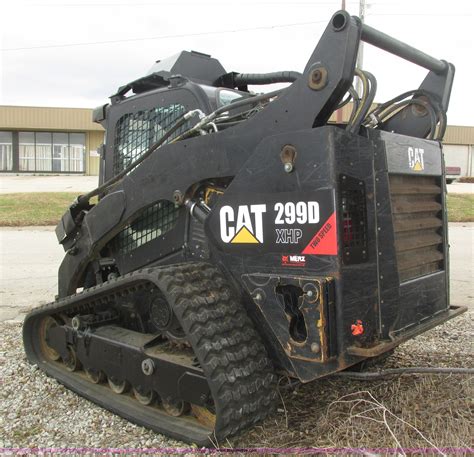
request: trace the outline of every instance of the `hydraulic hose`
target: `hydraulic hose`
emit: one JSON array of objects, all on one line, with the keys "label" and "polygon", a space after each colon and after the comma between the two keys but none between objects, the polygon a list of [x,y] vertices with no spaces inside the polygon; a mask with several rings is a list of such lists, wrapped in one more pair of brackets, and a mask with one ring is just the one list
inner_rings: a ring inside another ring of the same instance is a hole
[{"label": "hydraulic hose", "polygon": [[352,85],[351,87],[348,91],[346,98],[340,102],[338,106],[337,105],[336,110],[340,109],[347,105],[353,98],[354,100],[359,97],[357,95]]},{"label": "hydraulic hose", "polygon": [[194,110],[184,114],[175,122],[171,128],[167,130],[163,136],[155,143],[142,155],[136,160],[130,164],[123,170],[112,178],[100,186],[86,194],[79,196],[77,200],[79,205],[88,203],[91,198],[104,192],[113,185],[120,181],[123,177],[131,171],[153,153],[157,149],[169,139],[171,135],[175,133],[178,129],[184,125],[187,120],[198,112],[200,110]]},{"label": "hydraulic hose", "polygon": [[373,380],[385,378],[385,377],[403,374],[463,374],[474,375],[474,368],[460,368],[422,367],[405,367],[403,368],[386,369],[373,372],[362,372],[342,371],[334,374],[334,376],[343,377],[354,379],[367,380]]},{"label": "hydraulic hose", "polygon": [[[401,367],[403,368],[386,369],[373,372],[364,372],[342,371],[332,374],[331,376],[351,379],[365,381],[369,381],[383,379],[389,376],[392,376],[406,374],[440,374],[444,375],[459,374],[464,375],[462,374],[473,375],[474,373],[474,368],[455,368],[451,367],[447,368],[435,367]],[[284,376],[279,379],[281,380],[285,378],[289,381],[287,385],[279,387],[280,389],[287,390],[291,390],[303,384],[299,380],[291,381],[289,377]]]},{"label": "hydraulic hose", "polygon": [[87,205],[91,198],[104,192],[119,181],[126,175],[141,163],[168,140],[179,128],[183,126],[188,119],[197,114],[202,118],[195,126],[173,140],[173,142],[186,138],[207,124],[211,123],[219,114],[233,109],[253,103],[262,101],[279,95],[284,89],[274,91],[251,97],[247,97],[220,108],[216,110],[212,113],[206,116],[199,110],[193,110],[188,112],[181,116],[165,134],[142,155],[136,160],[130,164],[118,174],[100,186],[86,194],[78,197],[76,205],[80,208],[83,205]]},{"label": "hydraulic hose", "polygon": [[301,75],[301,73],[294,71],[279,71],[281,72],[261,73],[263,74],[251,73],[240,73],[234,76],[234,82],[236,86],[243,85],[261,85],[277,83],[284,83],[288,82],[291,83],[298,79]]},{"label": "hydraulic hose", "polygon": [[355,133],[359,131],[361,125],[372,105],[377,89],[377,83],[375,77],[369,72],[358,69],[355,69],[355,74],[359,77],[362,82],[363,88],[363,93],[361,97],[360,102],[357,107],[353,109],[352,113],[346,128],[349,132]]},{"label": "hydraulic hose", "polygon": [[[424,96],[431,105],[434,110],[436,111],[439,123],[439,130],[435,139],[440,141],[443,137],[446,129],[447,120],[445,111],[440,106],[430,93],[424,90],[416,89],[404,93],[378,106],[367,115],[367,124],[371,120],[386,122],[388,120],[386,117],[386,110],[397,103],[402,101],[411,95],[416,98],[410,99],[415,101],[417,96],[418,97]],[[436,118],[435,120],[435,126],[432,125],[432,130],[436,128]],[[430,112],[427,107],[428,115]],[[420,104],[415,102],[414,104]]]},{"label": "hydraulic hose", "polygon": [[[251,104],[269,99],[277,96],[281,94],[285,89],[279,89],[274,91],[250,97],[246,97],[238,100],[228,105],[223,106],[219,108],[212,113],[208,117],[214,119],[220,114],[237,108]],[[202,122],[206,119],[204,119],[200,122]]]},{"label": "hydraulic hose", "polygon": [[412,99],[404,100],[390,107],[381,113],[380,117],[382,121],[382,124],[390,119],[392,113],[397,112],[403,107],[410,105],[417,105],[425,109],[429,113],[431,123],[430,132],[427,139],[433,139],[435,134],[437,121],[436,114],[432,106],[428,102],[424,102],[419,99],[414,98]]},{"label": "hydraulic hose", "polygon": [[280,89],[274,91],[250,97],[246,97],[238,100],[228,105],[223,106],[201,119],[195,126],[181,135],[174,140],[177,141],[187,138],[192,135],[217,118],[217,116],[225,112],[227,112],[240,107],[270,99],[277,96],[281,94],[285,89]]},{"label": "hydraulic hose", "polygon": [[376,93],[377,87],[377,83],[375,77],[369,72],[356,69],[356,73],[360,76],[363,81],[365,80],[364,85],[364,89],[367,83],[367,93],[364,92],[362,103],[358,108],[354,116],[350,121],[352,122],[348,124],[350,132],[354,133],[358,132],[362,123],[371,107]]}]

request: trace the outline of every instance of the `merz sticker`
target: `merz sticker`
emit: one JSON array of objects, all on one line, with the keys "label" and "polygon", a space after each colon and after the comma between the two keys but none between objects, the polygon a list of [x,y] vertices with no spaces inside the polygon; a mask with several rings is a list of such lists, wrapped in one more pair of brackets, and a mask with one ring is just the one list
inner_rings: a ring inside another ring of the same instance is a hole
[{"label": "merz sticker", "polygon": [[287,266],[304,267],[306,264],[306,257],[303,255],[282,255],[281,261],[281,265],[283,266]]}]

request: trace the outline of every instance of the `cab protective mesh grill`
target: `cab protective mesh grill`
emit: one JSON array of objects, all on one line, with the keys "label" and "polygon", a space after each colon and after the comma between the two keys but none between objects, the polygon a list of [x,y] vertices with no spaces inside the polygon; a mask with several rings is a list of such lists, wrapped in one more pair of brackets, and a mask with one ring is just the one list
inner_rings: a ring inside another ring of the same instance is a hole
[{"label": "cab protective mesh grill", "polygon": [[[172,126],[177,119],[185,113],[185,107],[180,104],[173,104],[166,107],[159,107],[148,110],[143,110],[133,113],[128,113],[122,116],[117,123],[115,129],[114,154],[114,175],[118,174],[130,164],[137,159],[162,137],[167,130]],[[190,127],[189,121],[182,125],[165,143],[169,142],[185,131]]]},{"label": "cab protective mesh grill", "polygon": [[163,235],[173,229],[177,223],[179,212],[179,208],[173,203],[166,200],[162,200],[146,209],[138,218],[122,230],[112,241],[113,250],[117,250],[124,254],[128,253],[149,242]]}]

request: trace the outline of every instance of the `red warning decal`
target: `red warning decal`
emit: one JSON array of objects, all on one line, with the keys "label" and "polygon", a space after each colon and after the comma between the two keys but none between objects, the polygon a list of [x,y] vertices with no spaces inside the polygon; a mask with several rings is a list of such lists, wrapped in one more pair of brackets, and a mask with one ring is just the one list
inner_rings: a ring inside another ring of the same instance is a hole
[{"label": "red warning decal", "polygon": [[316,255],[337,255],[338,248],[337,243],[336,211],[328,219],[302,252],[303,254]]},{"label": "red warning decal", "polygon": [[363,324],[361,320],[357,320],[356,323],[351,325],[351,331],[352,335],[357,336],[361,335],[364,333],[364,329]]}]

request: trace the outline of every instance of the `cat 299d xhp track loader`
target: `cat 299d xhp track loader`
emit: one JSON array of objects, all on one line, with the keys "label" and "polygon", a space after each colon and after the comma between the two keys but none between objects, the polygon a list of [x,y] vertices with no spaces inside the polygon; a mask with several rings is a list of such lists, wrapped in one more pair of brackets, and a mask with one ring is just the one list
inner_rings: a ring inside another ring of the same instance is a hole
[{"label": "cat 299d xhp track loader", "polygon": [[[181,440],[203,444],[235,434],[270,415],[276,402],[276,379],[279,373],[307,382],[385,353],[404,341],[464,311],[449,305],[448,250],[443,154],[441,144],[455,68],[363,24],[341,10],[333,16],[301,75],[291,71],[266,74],[227,73],[218,61],[205,54],[188,51],[156,63],[149,74],[120,88],[108,104],[95,110],[93,117],[107,129],[101,153],[100,187],[78,197],[65,214],[55,232],[66,253],[59,271],[59,293],[55,302],[32,310],[24,322],[24,345],[29,360],[75,392],[132,421]],[[372,109],[377,83],[372,73],[356,68],[356,55],[362,40],[430,70],[420,87]],[[248,92],[248,85],[288,82],[289,87],[258,95]],[[352,113],[347,123],[329,123],[331,115],[352,100]],[[356,77],[363,83],[359,94],[352,86]]]}]

